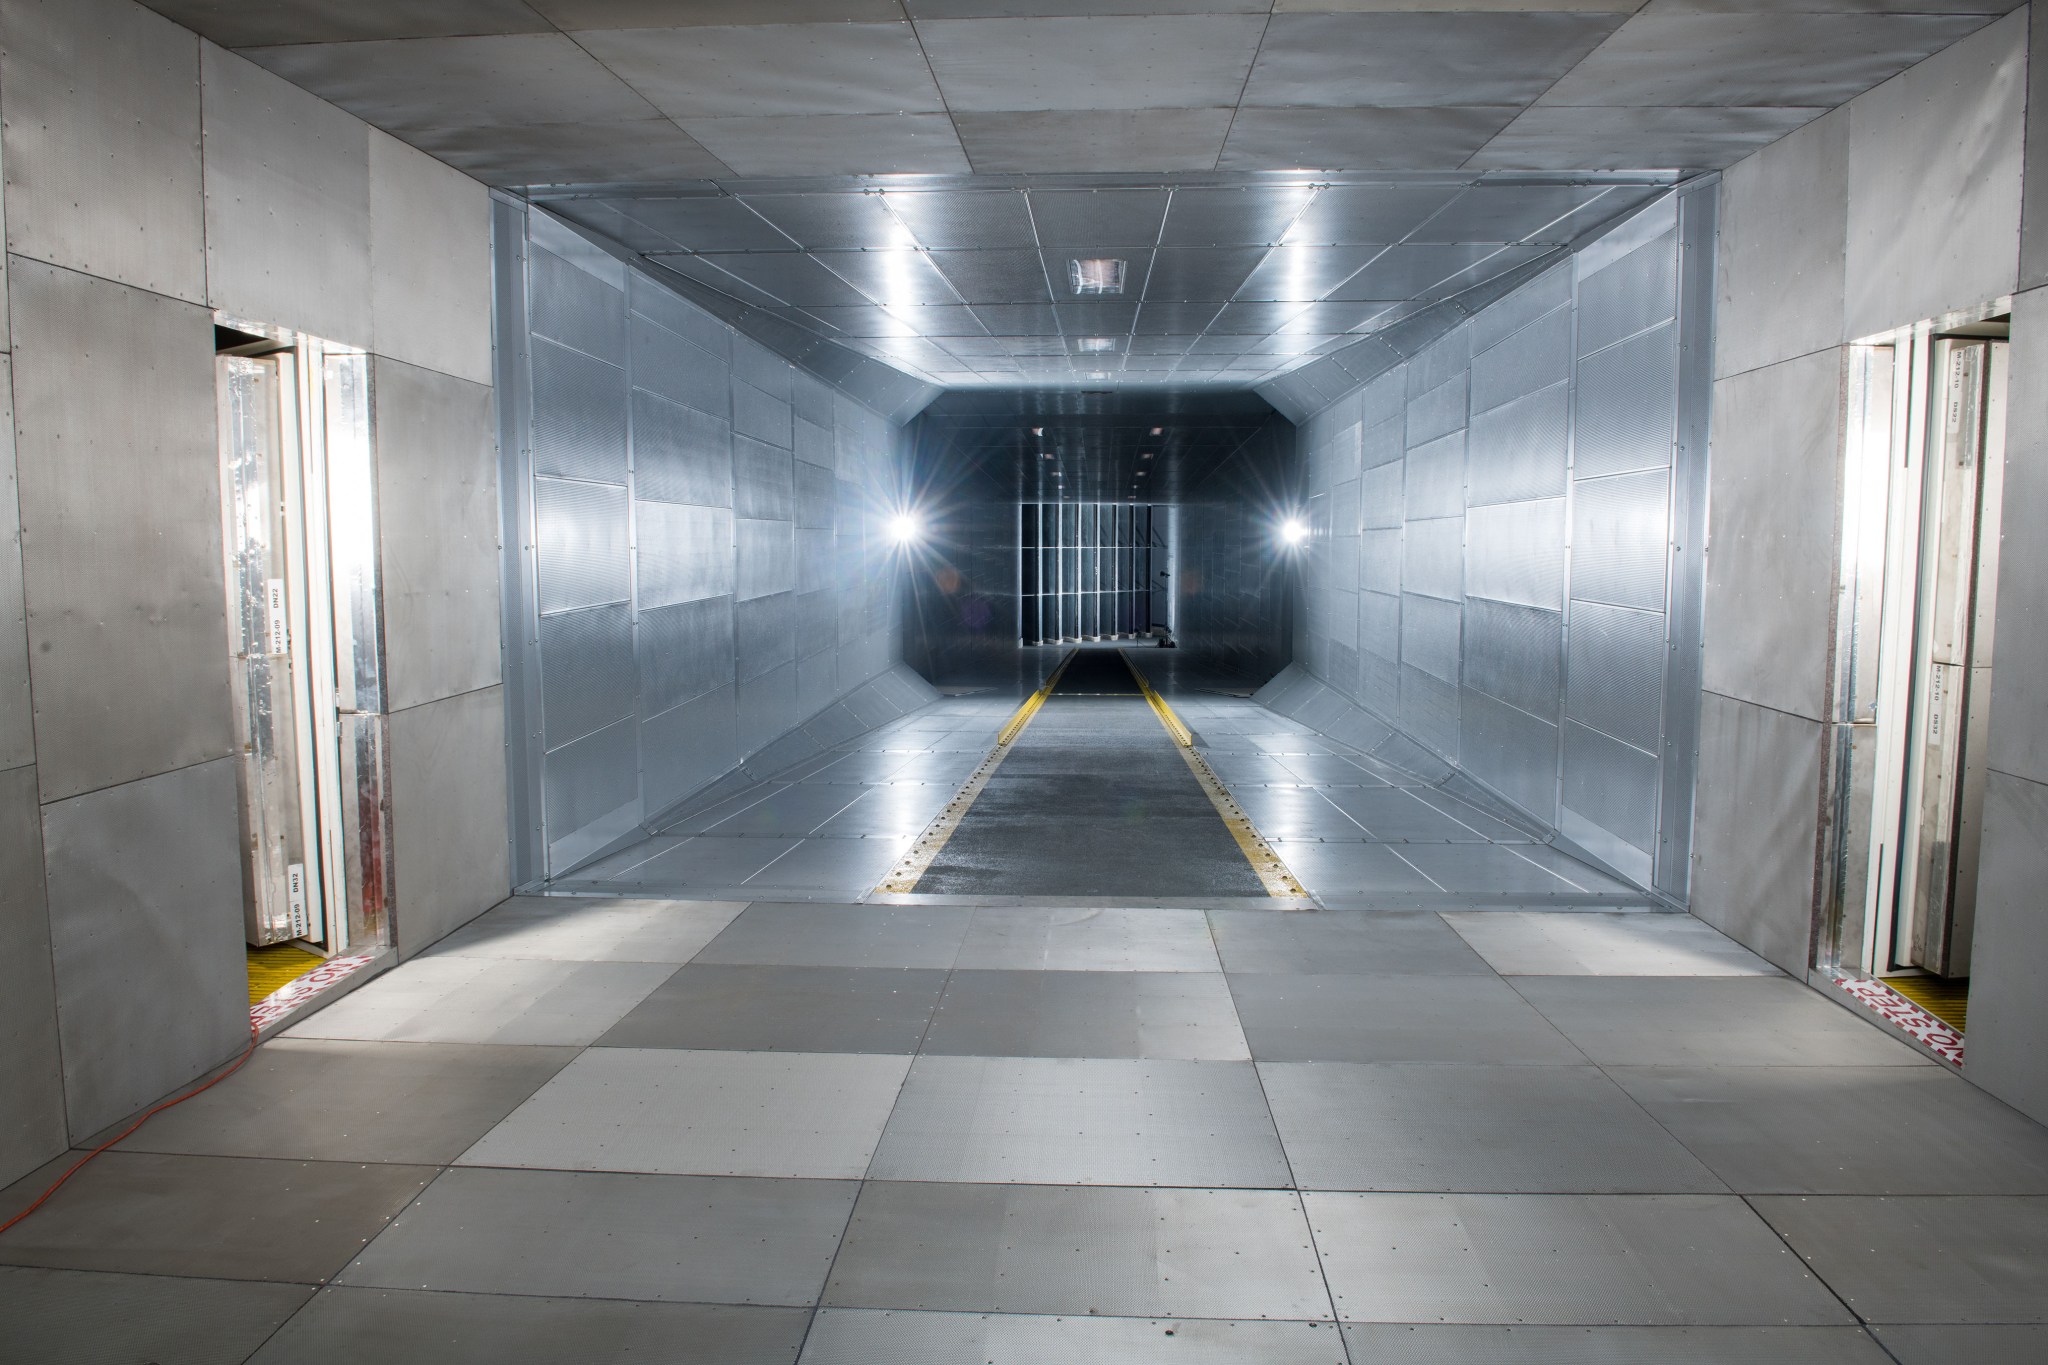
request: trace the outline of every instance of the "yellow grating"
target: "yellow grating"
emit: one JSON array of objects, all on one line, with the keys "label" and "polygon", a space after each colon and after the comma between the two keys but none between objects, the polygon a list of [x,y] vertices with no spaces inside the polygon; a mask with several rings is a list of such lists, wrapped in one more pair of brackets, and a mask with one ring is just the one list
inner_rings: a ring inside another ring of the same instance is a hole
[{"label": "yellow grating", "polygon": [[1924,975],[1920,976],[1896,976],[1882,978],[1882,984],[1917,1004],[1960,1033],[1966,1033],[1968,978],[1952,979]]},{"label": "yellow grating", "polygon": [[327,959],[294,944],[287,943],[263,947],[249,946],[247,952],[248,998],[252,1007],[288,983],[321,966]]}]

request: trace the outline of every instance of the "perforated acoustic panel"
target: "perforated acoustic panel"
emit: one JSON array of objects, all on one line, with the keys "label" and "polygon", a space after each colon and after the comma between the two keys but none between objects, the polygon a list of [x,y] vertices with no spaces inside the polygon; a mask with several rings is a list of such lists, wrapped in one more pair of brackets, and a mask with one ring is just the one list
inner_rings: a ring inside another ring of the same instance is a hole
[{"label": "perforated acoustic panel", "polygon": [[[1451,330],[1401,364],[1317,410],[1299,429],[1319,543],[1304,559],[1298,663],[1617,870],[1679,898],[1684,897],[1697,693],[1699,543],[1695,492],[1705,460],[1703,364],[1714,235],[1712,187],[1667,196]],[[1355,604],[1356,623],[1334,624],[1339,603]]]}]

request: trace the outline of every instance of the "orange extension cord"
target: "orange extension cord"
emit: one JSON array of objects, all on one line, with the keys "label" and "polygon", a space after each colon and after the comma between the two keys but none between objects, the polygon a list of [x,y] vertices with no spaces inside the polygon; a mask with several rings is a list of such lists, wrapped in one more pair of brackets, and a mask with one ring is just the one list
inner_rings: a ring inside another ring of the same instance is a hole
[{"label": "orange extension cord", "polygon": [[0,1225],[1,1235],[38,1210],[75,1174],[96,1157],[133,1134],[153,1116],[203,1093],[235,1073],[250,1059],[257,1045],[257,1029],[252,1019],[249,1044],[241,1056],[223,1072],[187,1093],[159,1103],[144,1113],[122,1132],[87,1154],[69,1168],[30,1205]]}]

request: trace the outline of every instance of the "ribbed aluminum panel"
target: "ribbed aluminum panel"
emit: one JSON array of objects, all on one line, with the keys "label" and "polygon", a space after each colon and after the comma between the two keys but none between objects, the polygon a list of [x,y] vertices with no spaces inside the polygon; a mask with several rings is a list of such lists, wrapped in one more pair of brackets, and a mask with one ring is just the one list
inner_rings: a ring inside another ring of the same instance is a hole
[{"label": "ribbed aluminum panel", "polygon": [[[1331,593],[1328,608],[1328,638],[1333,645],[1346,651],[1355,651],[1358,645],[1358,605],[1356,592],[1338,590]],[[1355,673],[1356,666],[1355,659],[1351,665],[1351,672]]]},{"label": "ribbed aluminum panel", "polygon": [[729,368],[733,332],[723,322],[690,303],[642,271],[629,271],[628,294],[630,309],[686,340],[716,359],[720,365]]},{"label": "ribbed aluminum panel", "polygon": [[1558,752],[1557,726],[1468,687],[1461,693],[1461,762],[1470,774],[1545,823],[1555,823]]},{"label": "ribbed aluminum panel", "polygon": [[737,596],[741,601],[793,590],[795,585],[793,526],[785,521],[737,519],[735,523],[737,550]]},{"label": "ribbed aluminum panel", "polygon": [[644,609],[731,595],[734,590],[733,556],[734,518],[728,509],[645,501],[637,503],[639,604]]},{"label": "ribbed aluminum panel", "polygon": [[800,528],[829,530],[834,526],[836,497],[836,481],[831,470],[799,461],[794,465],[795,485],[794,513],[796,525]]},{"label": "ribbed aluminum panel", "polygon": [[1571,302],[1574,269],[1568,260],[1559,264],[1481,311],[1471,322],[1471,343],[1475,356],[1551,310]]},{"label": "ribbed aluminum panel", "polygon": [[640,710],[652,716],[730,683],[736,671],[732,597],[722,596],[655,608],[642,607],[638,624],[638,656]]},{"label": "ribbed aluminum panel", "polygon": [[1405,519],[1403,486],[1405,474],[1403,462],[1396,462],[1367,469],[1360,480],[1361,528],[1398,528]]},{"label": "ribbed aluminum panel", "polygon": [[637,681],[630,610],[624,603],[544,617],[539,624],[544,742],[547,749],[554,750],[633,713]]},{"label": "ribbed aluminum panel", "polygon": [[734,615],[734,629],[737,676],[742,684],[794,660],[797,652],[794,645],[795,595],[784,592],[738,602]]},{"label": "ribbed aluminum panel", "polygon": [[543,775],[543,803],[550,847],[558,847],[573,841],[575,834],[638,802],[639,794],[637,722],[629,717],[548,753]]},{"label": "ribbed aluminum panel", "polygon": [[1359,417],[1362,428],[1368,431],[1384,423],[1402,421],[1406,406],[1406,366],[1396,366],[1364,384],[1358,391]]},{"label": "ribbed aluminum panel", "polygon": [[1471,363],[1470,411],[1476,414],[1570,378],[1572,311],[1567,307],[1559,307],[1502,340],[1498,345],[1475,355]]},{"label": "ribbed aluminum panel", "polygon": [[1411,399],[1406,414],[1406,444],[1411,450],[1465,427],[1467,411],[1467,377],[1460,371],[1446,382]]},{"label": "ribbed aluminum panel", "polygon": [[1465,507],[1465,432],[1460,430],[1409,451],[1405,464],[1404,487],[1404,510],[1408,521],[1459,515]]},{"label": "ribbed aluminum panel", "polygon": [[836,587],[837,581],[833,570],[834,556],[834,533],[828,529],[800,528],[795,531],[796,561],[795,591],[805,593]]},{"label": "ribbed aluminum panel", "polygon": [[1330,440],[1331,482],[1337,484],[1356,479],[1362,466],[1362,426],[1353,420],[1337,429]]},{"label": "ribbed aluminum panel", "polygon": [[736,433],[733,438],[734,509],[737,516],[761,520],[792,521],[795,515],[794,494],[795,460],[789,450]]},{"label": "ribbed aluminum panel", "polygon": [[630,575],[627,497],[624,487],[537,477],[533,480],[539,588],[539,612],[544,614],[628,600]]},{"label": "ribbed aluminum panel", "polygon": [[798,713],[795,664],[791,662],[764,674],[738,687],[737,712],[739,748],[743,756],[754,754],[805,718]]},{"label": "ribbed aluminum panel", "polygon": [[1624,256],[1581,278],[1578,291],[1578,352],[1582,357],[1675,316],[1677,285],[1677,237],[1675,229],[1661,235]]},{"label": "ribbed aluminum panel", "polygon": [[1447,600],[1456,600],[1464,594],[1465,522],[1460,516],[1440,519],[1409,521],[1404,529],[1402,588],[1407,593],[1421,593]]},{"label": "ribbed aluminum panel", "polygon": [[1472,508],[1466,515],[1466,592],[1473,596],[1555,609],[1563,607],[1564,573],[1565,499],[1559,498]]},{"label": "ribbed aluminum panel", "polygon": [[831,428],[798,417],[793,424],[793,442],[795,455],[798,460],[822,468],[830,474],[836,463],[836,446],[834,434]]},{"label": "ribbed aluminum panel", "polygon": [[790,401],[795,414],[801,419],[820,428],[829,428],[833,421],[833,391],[828,384],[814,376],[800,371],[792,372]]},{"label": "ribbed aluminum panel", "polygon": [[578,268],[555,253],[536,246],[528,251],[528,304],[531,332],[587,354],[622,366],[626,357],[625,297],[622,290]]},{"label": "ribbed aluminum panel", "polygon": [[1411,409],[1417,398],[1435,390],[1463,374],[1469,364],[1470,352],[1470,334],[1468,326],[1458,326],[1423,346],[1405,365],[1407,398]]},{"label": "ribbed aluminum panel", "polygon": [[1570,432],[1570,386],[1562,383],[1474,415],[1466,437],[1467,503],[1472,506],[1563,495],[1566,483]]},{"label": "ribbed aluminum panel", "polygon": [[1401,585],[1402,531],[1397,528],[1368,530],[1361,537],[1360,573],[1358,581],[1362,588],[1374,592],[1398,594]]},{"label": "ribbed aluminum panel", "polygon": [[729,682],[715,690],[646,720],[640,727],[640,751],[647,813],[659,813],[733,769],[739,762],[736,731],[735,689]]},{"label": "ribbed aluminum panel", "polygon": [[618,483],[625,482],[627,467],[627,379],[625,370],[540,338],[534,338],[531,351],[533,409],[531,436],[535,473]]},{"label": "ribbed aluminum panel", "polygon": [[1417,669],[1454,686],[1458,682],[1462,611],[1460,603],[1406,593],[1402,597],[1401,661],[1405,667]]},{"label": "ribbed aluminum panel", "polygon": [[1566,714],[1575,721],[1649,752],[1658,751],[1661,734],[1666,637],[1665,618],[1661,612],[1635,610],[1579,601],[1572,606]]},{"label": "ribbed aluminum panel", "polygon": [[1523,711],[1555,720],[1560,702],[1563,643],[1563,614],[1553,610],[1468,596],[1465,604],[1463,684]]},{"label": "ribbed aluminum panel", "polygon": [[631,319],[631,365],[635,385],[724,420],[729,412],[730,371],[727,362],[636,314]]},{"label": "ribbed aluminum panel", "polygon": [[792,632],[794,639],[794,655],[800,659],[837,646],[837,602],[834,594],[829,589],[799,593],[792,596],[793,608]]},{"label": "ribbed aluminum panel", "polygon": [[769,396],[787,403],[790,397],[793,367],[773,352],[748,338],[735,336],[733,343],[732,360],[735,380],[751,386]]},{"label": "ribbed aluminum panel", "polygon": [[1353,477],[1333,485],[1331,491],[1331,518],[1332,534],[1339,536],[1354,536],[1361,530],[1361,496],[1359,479]]},{"label": "ribbed aluminum panel", "polygon": [[1645,854],[1653,851],[1659,802],[1658,765],[1654,756],[1567,720],[1564,727],[1562,784],[1562,805]]},{"label": "ribbed aluminum panel", "polygon": [[1580,479],[1670,465],[1676,436],[1678,347],[1676,324],[1668,323],[1583,359],[1579,364],[1574,473]]},{"label": "ribbed aluminum panel", "polygon": [[732,439],[726,424],[719,418],[672,402],[662,396],[636,389],[632,396],[633,444],[636,495],[643,499],[711,506],[730,506],[732,499]]},{"label": "ribbed aluminum panel", "polygon": [[1365,653],[1377,656],[1390,664],[1397,663],[1400,656],[1400,632],[1401,598],[1396,594],[1367,591],[1359,593],[1359,648]]},{"label": "ribbed aluminum panel", "polygon": [[735,382],[731,389],[732,421],[735,432],[790,450],[793,444],[792,411],[786,401],[761,392],[750,385]]},{"label": "ribbed aluminum panel", "polygon": [[1328,543],[1329,571],[1334,582],[1345,587],[1358,584],[1361,578],[1361,564],[1362,560],[1361,539],[1358,535],[1340,535],[1332,537]]},{"label": "ribbed aluminum panel", "polygon": [[1403,663],[1400,674],[1399,711],[1409,736],[1446,759],[1456,763],[1460,750],[1460,692],[1454,680],[1446,680]]},{"label": "ribbed aluminum panel", "polygon": [[1669,472],[1659,470],[1574,482],[1572,598],[1659,611],[1664,608],[1669,526]]}]

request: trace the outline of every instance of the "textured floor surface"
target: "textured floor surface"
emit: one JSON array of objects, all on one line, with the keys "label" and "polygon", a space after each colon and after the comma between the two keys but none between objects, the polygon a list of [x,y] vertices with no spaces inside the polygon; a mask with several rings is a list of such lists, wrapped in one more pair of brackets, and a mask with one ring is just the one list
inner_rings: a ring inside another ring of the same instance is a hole
[{"label": "textured floor surface", "polygon": [[[296,1025],[215,1090],[156,1119],[0,1240],[0,1360],[178,1365],[512,1365],[644,1361],[740,1365],[1509,1362],[1999,1365],[2048,1357],[2048,1132],[1686,916],[1548,911],[1353,912],[553,899],[516,899]],[[0,1193],[2,1217],[47,1183],[55,1165]]]}]

